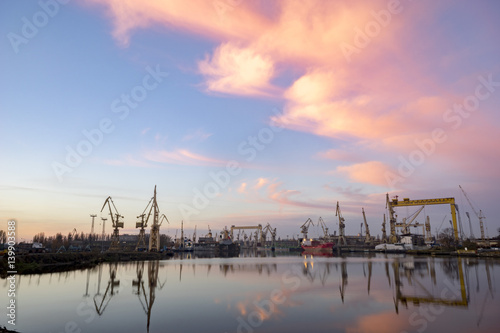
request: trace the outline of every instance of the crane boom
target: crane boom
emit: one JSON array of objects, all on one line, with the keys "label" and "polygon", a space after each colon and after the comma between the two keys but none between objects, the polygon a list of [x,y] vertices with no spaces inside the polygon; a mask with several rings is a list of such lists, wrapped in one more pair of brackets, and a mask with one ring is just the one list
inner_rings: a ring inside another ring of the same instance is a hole
[{"label": "crane boom", "polygon": [[471,201],[463,188],[462,188],[460,184],[459,187],[463,193],[469,204],[474,213],[477,217],[479,221],[480,227],[481,237],[483,242],[486,242],[485,237],[484,228],[484,224],[483,219],[486,217],[482,214],[482,210],[479,211],[479,214],[473,205]]},{"label": "crane boom", "polygon": [[314,224],[310,217],[308,218],[300,228],[303,235],[303,239],[307,239],[308,229],[311,224],[314,226]]}]

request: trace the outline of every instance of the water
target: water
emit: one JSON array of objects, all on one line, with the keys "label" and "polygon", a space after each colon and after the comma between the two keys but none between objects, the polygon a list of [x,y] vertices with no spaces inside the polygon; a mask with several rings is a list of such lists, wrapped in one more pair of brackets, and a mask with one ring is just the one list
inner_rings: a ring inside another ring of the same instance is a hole
[{"label": "water", "polygon": [[[161,261],[102,264],[92,269],[50,274],[17,276],[16,329],[21,332],[51,333],[72,332],[274,332],[496,332],[500,332],[500,296],[497,291],[500,284],[500,260],[469,259],[452,257],[443,258],[377,255],[370,257],[316,257],[306,256],[191,259],[173,259]],[[3,279],[0,283],[0,294],[7,295],[8,282]],[[3,314],[0,325],[9,326]]]}]

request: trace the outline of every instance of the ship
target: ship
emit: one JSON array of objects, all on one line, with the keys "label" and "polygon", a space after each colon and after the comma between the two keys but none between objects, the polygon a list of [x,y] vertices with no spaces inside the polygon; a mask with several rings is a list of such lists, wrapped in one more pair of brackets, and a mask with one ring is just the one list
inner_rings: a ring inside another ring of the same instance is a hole
[{"label": "ship", "polygon": [[307,252],[320,253],[329,253],[333,252],[333,248],[335,244],[335,242],[316,239],[304,239],[301,244],[302,249]]}]

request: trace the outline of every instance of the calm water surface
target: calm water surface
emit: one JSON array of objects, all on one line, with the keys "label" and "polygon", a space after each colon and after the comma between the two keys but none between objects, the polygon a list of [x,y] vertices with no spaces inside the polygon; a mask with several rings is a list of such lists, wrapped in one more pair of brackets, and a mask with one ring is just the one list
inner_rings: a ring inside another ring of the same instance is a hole
[{"label": "calm water surface", "polygon": [[[104,264],[89,270],[17,277],[17,330],[25,333],[98,332],[366,332],[500,332],[500,260],[495,260],[398,256],[347,257],[275,256],[264,257],[218,258],[205,259],[190,257],[159,261]],[[7,281],[0,282],[0,295],[7,295]],[[8,325],[4,314],[0,325]]]}]

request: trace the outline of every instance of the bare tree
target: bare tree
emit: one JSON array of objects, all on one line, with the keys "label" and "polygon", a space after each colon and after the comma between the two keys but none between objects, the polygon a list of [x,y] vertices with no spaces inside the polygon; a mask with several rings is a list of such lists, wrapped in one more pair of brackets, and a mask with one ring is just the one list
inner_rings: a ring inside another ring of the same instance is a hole
[{"label": "bare tree", "polygon": [[447,247],[452,247],[454,243],[454,232],[453,228],[445,228],[438,236],[439,242],[443,245]]},{"label": "bare tree", "polygon": [[0,230],[0,242],[1,244],[5,244],[7,240],[7,234],[4,230]]}]

